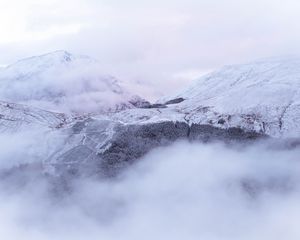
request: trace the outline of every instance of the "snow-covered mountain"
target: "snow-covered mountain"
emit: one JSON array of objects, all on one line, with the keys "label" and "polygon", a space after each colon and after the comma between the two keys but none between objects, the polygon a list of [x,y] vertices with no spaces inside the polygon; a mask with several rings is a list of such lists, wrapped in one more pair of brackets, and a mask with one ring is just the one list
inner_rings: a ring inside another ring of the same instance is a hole
[{"label": "snow-covered mountain", "polygon": [[161,99],[160,102],[165,102],[172,99],[179,98],[186,99],[174,107],[178,111],[188,113],[187,117],[191,122],[212,124],[216,126],[225,127],[234,126],[265,133],[271,136],[278,137],[300,137],[300,58],[294,57],[287,58],[275,58],[263,60],[247,64],[239,65],[226,66],[219,70],[205,76],[196,81],[193,85],[173,96]]},{"label": "snow-covered mountain", "polygon": [[90,112],[100,112],[120,110],[127,108],[131,108],[143,102],[141,98],[131,93],[123,87],[117,79],[109,75],[104,75],[101,71],[101,67],[97,61],[87,56],[79,56],[73,55],[65,51],[57,51],[50,53],[21,60],[0,70],[0,99],[4,101],[26,104],[54,111],[83,113]]},{"label": "snow-covered mountain", "polygon": [[[270,59],[242,65],[228,66],[205,76],[198,80],[191,86],[176,95],[160,99],[155,105],[136,100],[140,105],[134,108],[126,107],[122,110],[89,114],[76,115],[58,114],[18,104],[1,103],[0,131],[6,131],[24,129],[44,129],[42,133],[45,140],[42,162],[44,171],[51,175],[63,177],[84,174],[111,176],[118,172],[120,168],[124,168],[155,147],[166,145],[180,139],[205,142],[219,140],[229,142],[247,142],[268,137],[284,139],[285,144],[287,138],[300,138],[300,97],[299,93],[300,81],[300,58],[289,58],[287,59]],[[40,140],[31,148],[39,150]],[[63,65],[68,68],[69,64],[63,61]],[[81,108],[86,106],[82,103],[78,103]],[[51,95],[45,95],[51,101]],[[292,144],[298,145],[293,139]]]}]

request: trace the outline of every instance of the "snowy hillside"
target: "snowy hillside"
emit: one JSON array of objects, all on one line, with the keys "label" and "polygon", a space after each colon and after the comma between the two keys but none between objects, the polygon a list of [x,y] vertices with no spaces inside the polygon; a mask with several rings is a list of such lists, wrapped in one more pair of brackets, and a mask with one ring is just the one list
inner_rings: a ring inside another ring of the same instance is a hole
[{"label": "snowy hillside", "polygon": [[0,69],[0,99],[5,101],[26,104],[54,111],[83,113],[90,112],[101,112],[119,110],[127,108],[132,108],[142,100],[122,87],[117,79],[111,76],[103,74],[97,61],[86,56],[76,56],[64,51],[58,51],[35,57],[26,58],[4,68]]},{"label": "snowy hillside", "polygon": [[54,129],[58,129],[62,127],[66,124],[71,121],[71,118],[64,114],[50,112],[46,111],[36,108],[18,104],[13,103],[9,103],[0,101],[0,133],[7,132],[12,133],[27,130],[33,129],[47,129],[45,130]]},{"label": "snowy hillside", "polygon": [[[286,140],[285,138],[300,138],[300,98],[298,90],[300,86],[300,59],[292,59],[274,59],[247,64],[225,67],[198,80],[191,86],[177,95],[162,99],[156,104],[144,104],[139,98],[123,104],[119,111],[101,111],[88,114],[60,114],[25,105],[4,102],[0,102],[0,132],[20,134],[31,140],[30,145],[32,150],[28,152],[28,145],[19,148],[43,162],[43,168],[45,172],[64,177],[70,174],[94,174],[109,176],[116,174],[119,170],[141,157],[153,148],[169,144],[179,139],[206,142],[210,141],[241,142],[254,141],[269,136]],[[119,86],[110,84],[103,89],[110,94],[114,93],[123,97],[124,93],[122,89],[117,90],[112,86]],[[67,61],[57,58],[63,61],[58,66],[72,69],[74,65],[68,65]],[[45,95],[46,100],[60,99],[59,95],[52,95],[53,90],[50,95]],[[34,74],[29,78],[31,82],[37,74],[38,64],[34,64]],[[89,111],[85,102],[79,102],[77,106]],[[14,78],[13,83],[25,81],[25,77],[20,80]],[[50,60],[43,62],[53,66]],[[64,94],[71,94],[66,88]],[[85,94],[92,95],[87,89]],[[59,87],[57,82],[52,86]],[[132,108],[126,104],[137,106]],[[41,90],[39,94],[46,93]],[[40,90],[42,85],[37,85]]]},{"label": "snowy hillside", "polygon": [[191,86],[177,95],[160,100],[162,103],[175,98],[182,98],[186,100],[174,106],[178,111],[188,113],[188,117],[190,121],[200,123],[207,123],[222,126],[220,127],[236,126],[263,132],[273,136],[298,137],[300,136],[300,58],[292,57],[290,58],[281,58],[269,59],[252,63],[240,65],[226,66],[219,70],[205,76],[198,80]]}]

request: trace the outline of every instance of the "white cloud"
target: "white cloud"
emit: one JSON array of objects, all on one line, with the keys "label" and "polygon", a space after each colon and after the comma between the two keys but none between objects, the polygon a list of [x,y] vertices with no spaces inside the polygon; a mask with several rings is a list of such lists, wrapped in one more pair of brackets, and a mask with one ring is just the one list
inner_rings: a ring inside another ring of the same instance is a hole
[{"label": "white cloud", "polygon": [[300,219],[299,196],[299,150],[273,150],[257,145],[245,149],[237,148],[227,148],[220,144],[202,145],[182,142],[169,147],[155,150],[118,180],[97,182],[81,181],[75,183],[73,191],[63,198],[54,198],[49,195],[47,182],[37,178],[32,178],[27,185],[14,189],[15,185],[3,180],[0,190],[0,235],[6,239],[62,239],[66,240],[87,239],[141,239],[204,239],[209,240],[220,239],[225,240],[244,239],[271,240],[278,239],[299,239],[300,233],[297,223]]},{"label": "white cloud", "polygon": [[[299,53],[300,28],[297,23],[300,19],[298,12],[300,6],[298,0],[288,0],[283,3],[278,0],[244,1],[230,0],[212,1],[202,0],[172,1],[168,0],[140,1],[74,0],[59,0],[29,1],[14,0],[7,3],[10,9],[0,8],[1,23],[0,38],[0,63],[5,64],[22,57],[59,49],[65,49],[77,53],[84,53],[97,58],[102,62],[104,72],[112,74],[126,81],[136,82],[144,82],[150,86],[162,89],[156,95],[171,92],[189,83],[193,77],[189,73],[194,70],[203,71],[207,69],[213,69],[222,65],[276,55],[282,55]],[[182,75],[184,72],[188,73],[183,79]]]},{"label": "white cloud", "polygon": [[75,18],[78,14],[73,15],[74,13],[68,14],[68,6],[63,4],[57,5],[61,2],[54,0],[49,0],[39,1],[33,0],[17,1],[19,0],[5,1],[1,0],[0,3],[0,45],[12,43],[24,43],[22,44],[34,43],[38,41],[44,41],[60,35],[66,35],[78,33],[82,26],[82,24],[69,18]]}]

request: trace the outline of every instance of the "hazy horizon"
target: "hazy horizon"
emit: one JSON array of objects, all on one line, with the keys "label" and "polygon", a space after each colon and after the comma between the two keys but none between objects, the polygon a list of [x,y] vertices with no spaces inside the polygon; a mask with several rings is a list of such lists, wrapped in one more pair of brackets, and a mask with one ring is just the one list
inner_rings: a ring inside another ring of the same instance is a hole
[{"label": "hazy horizon", "polygon": [[75,54],[86,54],[99,60],[103,73],[108,73],[128,82],[137,83],[143,82],[153,88],[159,86],[171,93],[187,85],[194,79],[209,71],[229,64],[246,62],[266,57],[277,56],[299,53],[300,32],[297,23],[300,19],[298,11],[300,4],[297,0],[291,0],[285,1],[284,5],[279,1],[270,0],[254,1],[247,0],[241,1],[233,0],[211,1],[202,0],[172,1],[141,1],[130,0],[125,2],[101,0],[80,0],[70,1],[46,0],[42,1],[32,0],[14,0],[10,1],[0,0],[0,65],[5,65],[26,57],[37,55],[61,49],[69,51]]}]

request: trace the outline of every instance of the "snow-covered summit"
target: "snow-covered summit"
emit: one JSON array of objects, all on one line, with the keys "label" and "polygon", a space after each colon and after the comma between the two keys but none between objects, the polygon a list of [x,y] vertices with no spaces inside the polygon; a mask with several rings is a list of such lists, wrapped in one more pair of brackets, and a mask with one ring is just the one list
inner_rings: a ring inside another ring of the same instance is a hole
[{"label": "snow-covered summit", "polygon": [[21,103],[56,111],[75,112],[100,112],[133,107],[132,98],[135,102],[138,98],[123,87],[117,79],[109,75],[103,74],[100,65],[96,60],[86,56],[78,55],[74,55],[65,51],[57,51],[43,55],[27,58],[19,61],[4,68],[0,69],[0,100]]},{"label": "snow-covered summit", "polygon": [[16,78],[21,81],[25,81],[26,79],[34,77],[38,77],[37,75],[41,74],[45,71],[56,70],[57,68],[61,68],[69,66],[75,65],[76,63],[81,65],[84,64],[89,65],[97,62],[93,59],[87,56],[80,55],[76,56],[68,52],[63,50],[59,50],[54,52],[48,53],[38,56],[33,56],[28,58],[22,59],[1,69],[1,78]]}]

